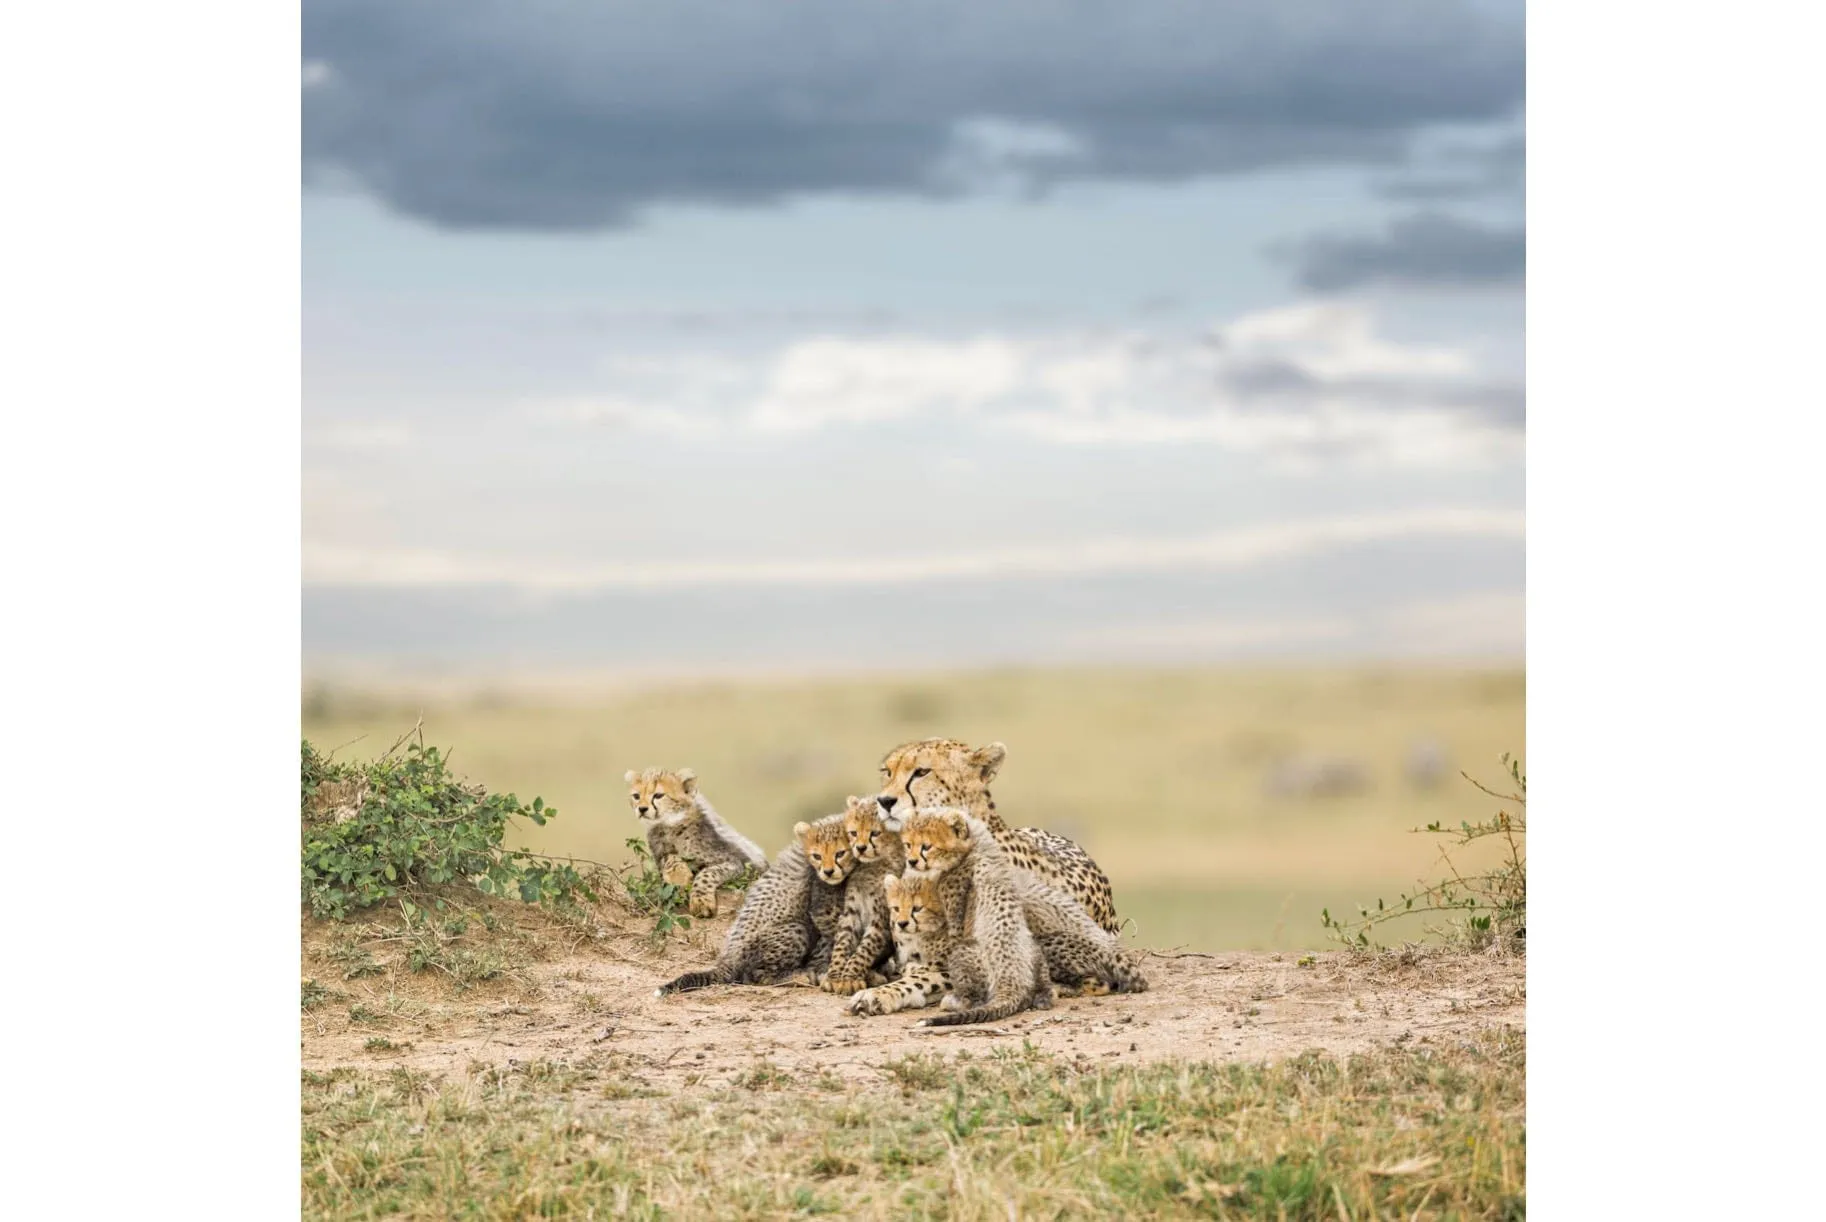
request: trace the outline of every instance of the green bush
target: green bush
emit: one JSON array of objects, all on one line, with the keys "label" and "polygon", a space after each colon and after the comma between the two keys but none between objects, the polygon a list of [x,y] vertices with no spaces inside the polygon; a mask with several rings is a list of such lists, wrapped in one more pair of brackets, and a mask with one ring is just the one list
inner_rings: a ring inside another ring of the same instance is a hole
[{"label": "green bush", "polygon": [[445,756],[421,739],[363,765],[337,763],[320,754],[307,739],[303,742],[301,770],[302,852],[302,897],[315,914],[341,920],[353,911],[398,898],[409,917],[418,910],[413,896],[440,909],[446,905],[435,888],[471,885],[487,895],[514,896],[531,904],[595,897],[573,865],[502,845],[511,820],[523,817],[540,826],[557,813],[538,798],[523,806],[513,794],[488,794],[482,787],[463,784],[448,768]]},{"label": "green bush", "polygon": [[[1497,942],[1518,951],[1524,946],[1526,918],[1525,798],[1526,779],[1519,762],[1505,753],[1501,758],[1513,791],[1501,794],[1466,776],[1483,793],[1515,806],[1515,811],[1501,810],[1488,819],[1451,828],[1436,822],[1411,832],[1449,837],[1440,847],[1439,863],[1446,876],[1401,895],[1394,905],[1378,899],[1374,909],[1359,904],[1359,919],[1335,918],[1325,908],[1320,921],[1334,939],[1354,948],[1371,949],[1371,931],[1387,922],[1424,913],[1452,918],[1446,925],[1430,928],[1451,942],[1480,948]],[[1463,873],[1453,858],[1454,852],[1488,838],[1500,839],[1503,854],[1494,866],[1481,872]]]},{"label": "green bush", "polygon": [[689,888],[666,881],[653,861],[646,840],[639,838],[629,838],[624,842],[635,858],[631,866],[620,874],[630,906],[636,914],[655,916],[653,935],[657,940],[676,929],[690,929],[691,919],[684,910],[689,897]]}]

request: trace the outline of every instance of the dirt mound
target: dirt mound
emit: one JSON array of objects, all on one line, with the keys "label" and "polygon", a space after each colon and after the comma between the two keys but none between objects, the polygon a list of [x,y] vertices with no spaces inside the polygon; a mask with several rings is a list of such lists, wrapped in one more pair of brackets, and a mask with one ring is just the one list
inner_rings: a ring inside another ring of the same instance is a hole
[{"label": "dirt mound", "polygon": [[1371,957],[1343,952],[1300,955],[1245,952],[1206,955],[1148,952],[1149,992],[1108,998],[1060,999],[1054,1007],[987,1026],[917,1029],[918,1012],[866,1019],[847,1015],[844,1001],[809,987],[721,987],[658,999],[654,987],[691,966],[709,964],[729,924],[727,915],[656,946],[634,922],[604,907],[585,920],[555,921],[521,905],[490,906],[487,929],[470,920],[455,934],[406,933],[384,926],[305,922],[302,1062],[305,1069],[406,1067],[439,1076],[467,1073],[478,1065],[557,1063],[604,1056],[655,1088],[673,1088],[752,1069],[759,1060],[793,1072],[877,1070],[904,1055],[1031,1045],[1068,1058],[1119,1063],[1177,1058],[1216,1061],[1273,1061],[1311,1049],[1342,1055],[1392,1044],[1450,1041],[1494,1025],[1525,1026],[1525,970],[1521,958],[1422,950]]}]

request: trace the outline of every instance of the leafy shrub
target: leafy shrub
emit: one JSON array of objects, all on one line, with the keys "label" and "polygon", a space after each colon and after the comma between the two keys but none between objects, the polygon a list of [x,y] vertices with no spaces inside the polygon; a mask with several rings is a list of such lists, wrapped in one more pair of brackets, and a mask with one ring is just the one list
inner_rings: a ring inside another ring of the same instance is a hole
[{"label": "leafy shrub", "polygon": [[[1520,762],[1505,754],[1501,757],[1514,791],[1506,794],[1492,790],[1466,775],[1466,780],[1488,795],[1516,806],[1514,813],[1505,808],[1483,822],[1463,822],[1454,830],[1436,822],[1411,832],[1451,837],[1450,842],[1441,842],[1439,861],[1447,876],[1402,895],[1394,906],[1378,899],[1374,910],[1360,904],[1358,920],[1333,918],[1328,909],[1322,910],[1321,922],[1336,940],[1353,947],[1371,948],[1371,931],[1389,921],[1427,912],[1452,918],[1445,926],[1428,930],[1445,934],[1449,940],[1474,946],[1487,946],[1496,941],[1518,949],[1524,944],[1526,916],[1525,803],[1526,785]],[[1483,872],[1462,873],[1452,856],[1469,844],[1494,837],[1502,842],[1502,856],[1494,866]]]},{"label": "leafy shrub", "polygon": [[630,902],[636,914],[655,916],[653,937],[661,938],[676,929],[690,929],[691,919],[683,910],[689,899],[689,888],[665,880],[651,856],[648,844],[642,838],[628,838],[625,843],[635,856],[635,862],[620,875]]},{"label": "leafy shrub", "polygon": [[[635,837],[624,841],[634,856],[633,864],[615,871],[625,892],[627,906],[636,914],[656,918],[652,934],[655,939],[662,939],[672,931],[691,928],[691,918],[685,911],[689,898],[690,886],[673,883],[665,878],[651,856],[649,845],[643,839]],[[759,876],[759,871],[749,865],[738,875],[724,883],[720,889],[743,891]]]},{"label": "leafy shrub", "polygon": [[557,813],[537,797],[527,806],[511,794],[488,794],[482,787],[463,784],[448,768],[445,756],[419,739],[397,754],[398,745],[379,759],[363,764],[338,764],[319,753],[308,740],[301,745],[302,895],[315,914],[342,920],[352,911],[397,898],[408,917],[418,910],[412,895],[441,909],[446,905],[432,890],[450,885],[473,886],[488,895],[515,896],[528,903],[567,901],[579,894],[595,897],[573,865],[502,845],[511,820],[523,817],[540,826]]}]

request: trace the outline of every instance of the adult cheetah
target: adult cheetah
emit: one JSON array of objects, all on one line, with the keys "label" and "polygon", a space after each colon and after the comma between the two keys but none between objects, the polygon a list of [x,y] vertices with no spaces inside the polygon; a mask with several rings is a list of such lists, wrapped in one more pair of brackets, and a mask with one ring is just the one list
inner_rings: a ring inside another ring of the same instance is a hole
[{"label": "adult cheetah", "polygon": [[1102,928],[1112,933],[1121,932],[1109,879],[1085,850],[1068,838],[1033,827],[1009,827],[998,814],[989,787],[1006,757],[1006,747],[997,741],[975,749],[958,739],[930,738],[902,744],[885,755],[880,768],[883,783],[876,800],[890,829],[897,830],[914,808],[957,807],[987,826],[1013,866],[1027,871],[1073,896]]}]

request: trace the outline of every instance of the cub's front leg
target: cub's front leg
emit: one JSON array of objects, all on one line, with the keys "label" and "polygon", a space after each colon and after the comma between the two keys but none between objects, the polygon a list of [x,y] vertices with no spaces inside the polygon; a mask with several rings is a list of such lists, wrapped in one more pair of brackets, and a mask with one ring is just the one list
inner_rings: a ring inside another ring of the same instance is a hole
[{"label": "cub's front leg", "polygon": [[852,914],[846,911],[835,933],[828,970],[819,977],[819,988],[843,996],[853,995],[866,987],[866,963],[858,964],[859,939],[856,922]]},{"label": "cub's front leg", "polygon": [[844,906],[826,989],[843,996],[850,996],[869,988],[869,978],[888,956],[891,944],[891,920],[888,903],[879,878],[869,875],[852,878],[846,889]]},{"label": "cub's front leg", "polygon": [[721,885],[741,873],[742,864],[733,862],[725,862],[709,866],[698,872],[689,882],[690,890],[688,909],[690,915],[705,918],[714,918],[717,911],[717,892]]},{"label": "cub's front leg", "polygon": [[867,926],[856,939],[847,961],[833,960],[831,991],[847,996],[862,991],[870,984],[869,977],[877,975],[876,969],[888,954],[891,945],[890,918],[885,899],[875,897],[867,914]]},{"label": "cub's front leg", "polygon": [[928,965],[915,963],[898,980],[857,993],[851,1000],[850,1013],[878,1017],[904,1009],[920,1009],[936,1003],[948,990],[949,984],[943,972]]}]

